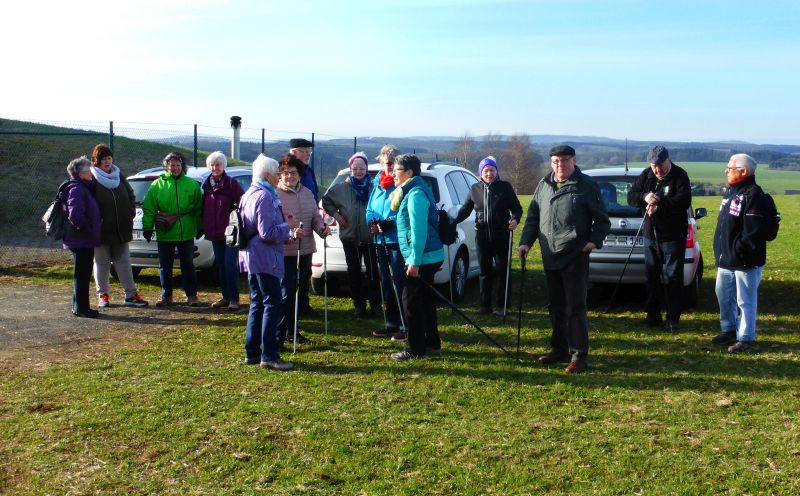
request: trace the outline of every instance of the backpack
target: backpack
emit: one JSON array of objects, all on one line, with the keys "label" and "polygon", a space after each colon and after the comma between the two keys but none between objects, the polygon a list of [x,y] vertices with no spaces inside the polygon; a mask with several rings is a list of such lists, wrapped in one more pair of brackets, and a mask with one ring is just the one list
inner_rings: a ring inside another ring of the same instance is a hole
[{"label": "backpack", "polygon": [[63,239],[66,227],[66,219],[64,213],[64,202],[63,193],[70,181],[64,181],[59,187],[56,195],[54,199],[46,210],[41,219],[44,225],[45,231],[45,235],[55,240]]},{"label": "backpack", "polygon": [[776,207],[774,200],[770,194],[764,192],[765,199],[768,209],[766,216],[767,221],[766,238],[767,241],[771,241],[775,240],[778,234],[780,226],[781,216]]},{"label": "backpack", "polygon": [[437,211],[438,219],[437,229],[441,242],[445,245],[452,245],[457,239],[457,225],[453,223],[448,213],[444,209],[444,203]]},{"label": "backpack", "polygon": [[241,213],[241,207],[237,206],[229,215],[229,222],[225,230],[225,237],[226,245],[233,248],[242,249],[247,245],[248,238],[244,232],[244,225]]}]

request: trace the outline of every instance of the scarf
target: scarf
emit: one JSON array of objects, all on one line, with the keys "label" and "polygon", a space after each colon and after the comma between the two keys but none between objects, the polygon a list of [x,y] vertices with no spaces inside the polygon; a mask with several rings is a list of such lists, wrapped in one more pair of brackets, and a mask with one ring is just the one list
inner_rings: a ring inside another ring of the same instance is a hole
[{"label": "scarf", "polygon": [[367,204],[369,197],[369,189],[370,179],[368,175],[362,178],[360,181],[351,175],[349,179],[357,199],[361,204]]},{"label": "scarf", "polygon": [[90,169],[93,176],[99,184],[108,189],[114,189],[118,187],[120,183],[120,170],[116,165],[112,164],[110,172],[107,173],[98,167],[92,166]]},{"label": "scarf", "polygon": [[403,186],[410,182],[414,177],[408,179],[396,188],[390,195],[390,207],[392,211],[398,211],[403,199],[404,195],[404,190]]},{"label": "scarf", "polygon": [[392,176],[390,175],[386,175],[383,171],[380,173],[379,180],[379,186],[385,190],[389,189],[390,187],[394,185],[394,181]]}]

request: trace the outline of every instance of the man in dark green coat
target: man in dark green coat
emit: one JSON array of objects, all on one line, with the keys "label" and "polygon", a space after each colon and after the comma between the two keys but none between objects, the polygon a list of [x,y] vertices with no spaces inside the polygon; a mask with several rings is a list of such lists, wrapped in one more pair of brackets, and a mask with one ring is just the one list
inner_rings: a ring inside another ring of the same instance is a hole
[{"label": "man in dark green coat", "polygon": [[550,150],[552,173],[545,176],[537,186],[530,204],[519,247],[519,256],[524,259],[535,241],[539,239],[549,298],[548,306],[552,328],[551,351],[539,357],[539,361],[545,365],[569,360],[566,373],[579,373],[586,370],[589,345],[587,311],[587,298],[589,254],[592,250],[601,248],[604,240],[610,229],[610,222],[597,183],[582,173],[576,165],[575,150],[567,145],[557,145]]}]

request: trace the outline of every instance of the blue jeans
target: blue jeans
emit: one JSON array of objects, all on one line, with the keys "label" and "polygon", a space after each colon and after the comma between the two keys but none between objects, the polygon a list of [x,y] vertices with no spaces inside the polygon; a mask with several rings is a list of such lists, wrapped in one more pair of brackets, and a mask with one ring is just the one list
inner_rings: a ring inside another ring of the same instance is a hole
[{"label": "blue jeans", "polygon": [[659,318],[664,297],[662,290],[662,271],[666,284],[666,301],[664,305],[666,312],[666,320],[676,323],[680,321],[684,284],[684,274],[685,240],[675,241],[656,242],[648,238],[644,238],[645,267],[646,271],[646,290],[647,294],[646,309],[648,316],[658,314]]},{"label": "blue jeans", "polygon": [[[296,256],[284,256],[284,267],[285,273],[283,278],[280,282],[280,287],[283,306],[283,311],[278,326],[280,344],[282,345],[286,339],[287,333],[293,333],[295,322],[295,300],[297,289],[297,264],[298,260]],[[312,254],[300,255],[300,281],[310,278]],[[302,300],[300,304],[302,308]]]},{"label": "blue jeans", "polygon": [[[397,302],[402,297],[405,284],[405,261],[399,249],[399,244],[375,244],[378,255],[378,266],[380,274],[384,298],[386,305],[386,328],[391,331],[395,331],[401,328],[402,322],[400,311]],[[391,276],[389,269],[389,263],[391,263],[391,272],[395,275],[394,290],[392,289]]]},{"label": "blue jeans", "polygon": [[73,286],[72,313],[84,313],[90,310],[89,295],[89,288],[93,265],[94,252],[94,248],[71,248],[74,264],[73,279]]},{"label": "blue jeans", "polygon": [[744,270],[731,270],[718,268],[715,289],[720,309],[720,326],[723,333],[736,333],[737,341],[750,342],[755,341],[756,335],[757,293],[763,270],[763,266]]},{"label": "blue jeans", "polygon": [[219,241],[212,241],[212,245],[215,259],[218,269],[222,298],[230,302],[239,302],[239,279],[238,256],[238,250],[234,248],[227,246],[225,240]]},{"label": "blue jeans", "polygon": [[180,262],[184,288],[187,297],[195,297],[197,294],[197,278],[193,262],[194,252],[194,239],[178,242],[168,242],[158,241],[157,244],[159,260],[160,282],[162,290],[162,296],[172,297],[173,291],[173,274],[172,274],[176,249],[177,249]]},{"label": "blue jeans", "polygon": [[279,278],[265,273],[248,274],[248,280],[251,301],[246,325],[245,350],[246,361],[254,361],[260,358],[261,362],[280,360],[277,326],[282,315],[283,307],[281,297],[281,287]]}]

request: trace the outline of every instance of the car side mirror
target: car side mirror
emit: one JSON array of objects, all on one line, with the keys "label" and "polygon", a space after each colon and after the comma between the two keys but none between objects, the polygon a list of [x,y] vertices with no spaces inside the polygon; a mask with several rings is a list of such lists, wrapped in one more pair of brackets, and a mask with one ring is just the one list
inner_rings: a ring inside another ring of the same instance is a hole
[{"label": "car side mirror", "polygon": [[708,215],[707,210],[706,208],[697,208],[694,215],[695,219],[700,219],[707,216]]}]

